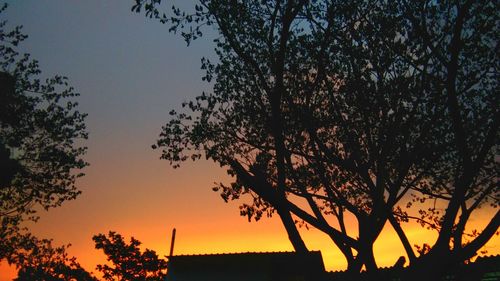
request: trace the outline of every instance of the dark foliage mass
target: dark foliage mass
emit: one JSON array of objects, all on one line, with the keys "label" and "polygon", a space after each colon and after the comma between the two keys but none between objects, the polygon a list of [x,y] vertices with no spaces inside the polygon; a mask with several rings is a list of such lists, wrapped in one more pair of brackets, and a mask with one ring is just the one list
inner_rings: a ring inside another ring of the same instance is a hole
[{"label": "dark foliage mass", "polygon": [[139,248],[141,243],[132,237],[130,243],[126,243],[120,234],[110,231],[108,235],[100,234],[93,236],[96,249],[102,249],[106,255],[108,260],[113,265],[98,265],[97,270],[101,272],[105,280],[155,281],[164,280],[166,272],[167,265],[166,261],[158,257],[155,251],[147,249],[142,252]]},{"label": "dark foliage mass", "polygon": [[0,214],[2,218],[13,218],[19,215],[32,214],[35,206],[47,208],[59,206],[63,201],[73,199],[80,193],[75,186],[75,179],[84,175],[76,171],[87,165],[81,158],[86,149],[78,144],[78,140],[87,138],[84,121],[85,115],[77,110],[78,103],[73,100],[78,94],[69,86],[65,77],[57,76],[42,81],[39,77],[41,73],[37,61],[31,59],[28,54],[21,55],[15,49],[26,37],[17,26],[13,31],[4,31],[6,23],[2,21],[0,33],[1,42],[0,51],[0,59],[2,90],[1,95],[2,101],[1,105],[0,134],[2,162],[7,168],[7,173],[2,173],[1,199]]},{"label": "dark foliage mass", "polygon": [[[132,9],[168,25],[170,31],[179,32],[188,43],[203,36],[203,28],[213,27],[219,35],[215,40],[218,62],[202,59],[203,79],[213,84],[213,90],[183,104],[184,112],[173,111],[154,148],[162,149],[162,157],[176,167],[185,160],[205,157],[218,163],[234,177],[233,183],[215,186],[225,201],[247,198],[240,208],[241,214],[257,220],[262,216],[278,214],[296,251],[308,251],[296,226],[303,224],[316,228],[328,235],[346,257],[350,271],[358,273],[363,266],[369,271],[376,271],[377,266],[372,247],[385,225],[390,225],[398,235],[417,277],[434,277],[472,257],[494,235],[500,224],[498,176],[499,166],[495,161],[495,143],[499,139],[498,72],[499,5],[497,1],[318,1],[296,0],[234,1],[200,0],[193,11],[186,12],[174,7],[171,14],[165,14],[160,0],[137,0]],[[412,245],[404,230],[407,221],[415,221],[439,234],[433,245]],[[485,229],[471,230],[467,224],[481,207],[492,208],[490,220]],[[355,219],[357,225],[346,225],[346,219]]]},{"label": "dark foliage mass", "polygon": [[33,281],[37,280],[50,281],[67,281],[71,280],[86,281],[96,281],[97,279],[80,266],[75,257],[69,257],[67,253],[67,246],[53,247],[52,242],[46,239],[38,239],[28,234],[15,236],[18,241],[17,248],[12,251],[13,254],[9,257],[9,261],[19,267],[18,276],[15,281]]},{"label": "dark foliage mass", "polygon": [[[73,258],[68,258],[64,247],[52,247],[50,240],[42,240],[31,235],[28,229],[22,227],[23,222],[37,220],[36,210],[47,209],[59,206],[65,201],[75,199],[80,193],[75,184],[76,179],[83,175],[80,170],[88,164],[81,158],[87,149],[81,145],[81,141],[87,138],[84,121],[86,114],[78,112],[78,103],[74,100],[78,95],[63,76],[55,76],[42,80],[42,74],[37,61],[32,59],[29,54],[21,54],[18,50],[19,45],[27,38],[19,26],[9,29],[7,22],[2,20],[0,24],[0,260],[5,260],[19,268],[19,280],[67,280],[74,278],[81,280],[90,280],[89,276]],[[0,16],[4,13],[7,5],[3,5],[0,11]]]}]

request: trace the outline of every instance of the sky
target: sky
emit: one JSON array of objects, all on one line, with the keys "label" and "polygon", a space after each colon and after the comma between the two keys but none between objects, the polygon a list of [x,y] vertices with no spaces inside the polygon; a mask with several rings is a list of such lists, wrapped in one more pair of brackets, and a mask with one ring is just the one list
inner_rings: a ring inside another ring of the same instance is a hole
[{"label": "sky", "polygon": [[[44,75],[62,74],[69,77],[71,85],[79,92],[80,111],[88,113],[86,122],[90,137],[84,144],[89,148],[85,160],[91,164],[84,171],[86,175],[77,182],[83,194],[75,200],[64,203],[61,207],[42,212],[40,222],[29,226],[35,235],[53,239],[56,245],[72,243],[68,253],[77,257],[84,268],[95,273],[95,265],[105,262],[105,255],[95,249],[91,236],[112,230],[124,235],[128,241],[131,235],[143,243],[143,248],[154,249],[161,257],[169,253],[171,229],[176,227],[177,233],[174,254],[195,254],[240,252],[291,251],[292,247],[278,218],[264,218],[258,222],[249,223],[246,218],[239,215],[238,202],[226,203],[210,188],[217,182],[230,180],[224,170],[214,163],[206,161],[190,162],[177,169],[171,168],[168,162],[159,159],[160,153],[151,149],[171,109],[178,109],[183,101],[187,101],[204,91],[210,90],[210,86],[202,81],[201,57],[215,58],[211,38],[215,35],[209,32],[207,38],[195,41],[188,48],[180,36],[168,33],[168,27],[130,11],[133,0],[88,0],[84,1],[50,0],[7,1],[10,5],[3,17],[12,26],[20,24],[29,36],[20,49],[39,61]],[[310,250],[321,250],[327,270],[342,270],[346,264],[340,253],[324,235],[314,230],[300,229]],[[387,229],[374,246],[379,265],[386,266],[394,264],[403,250],[394,233]],[[431,240],[436,236],[417,226],[407,229],[410,240],[419,242]],[[5,264],[0,264],[0,281],[11,280],[16,273]],[[500,246],[499,237],[495,237],[485,248],[491,253],[498,253]],[[475,220],[478,225],[484,224],[487,211],[483,211]],[[193,7],[193,1],[176,1],[183,6]]]}]

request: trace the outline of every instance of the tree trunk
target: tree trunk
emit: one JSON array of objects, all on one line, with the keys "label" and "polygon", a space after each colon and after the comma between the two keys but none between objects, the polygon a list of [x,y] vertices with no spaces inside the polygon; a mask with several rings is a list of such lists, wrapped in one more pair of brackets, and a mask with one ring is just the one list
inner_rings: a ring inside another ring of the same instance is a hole
[{"label": "tree trunk", "polygon": [[307,253],[308,251],[307,247],[306,246],[298,231],[291,215],[289,212],[280,208],[276,208],[279,216],[280,216],[282,222],[287,232],[289,239],[293,246],[295,251],[299,253]]},{"label": "tree trunk", "polygon": [[361,245],[358,256],[359,257],[361,258],[361,263],[365,265],[366,273],[366,278],[363,280],[372,281],[376,281],[381,280],[379,276],[378,275],[378,267],[376,263],[373,251],[373,242],[369,243],[371,242],[365,240],[365,242],[361,243]]}]

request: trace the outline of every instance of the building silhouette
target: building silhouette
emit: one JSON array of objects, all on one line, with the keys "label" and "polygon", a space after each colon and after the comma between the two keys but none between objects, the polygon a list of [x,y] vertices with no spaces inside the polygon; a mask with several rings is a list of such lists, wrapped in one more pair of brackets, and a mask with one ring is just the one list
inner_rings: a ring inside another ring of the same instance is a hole
[{"label": "building silhouette", "polygon": [[257,280],[266,281],[284,281],[286,280],[301,281],[324,280],[325,270],[322,256],[320,251],[312,251],[306,254],[301,254],[293,252],[242,253],[220,254],[192,255],[181,255],[169,257],[169,266],[166,281],[191,281],[198,280],[213,281],[211,280],[224,281],[234,280],[243,281],[253,281]]}]

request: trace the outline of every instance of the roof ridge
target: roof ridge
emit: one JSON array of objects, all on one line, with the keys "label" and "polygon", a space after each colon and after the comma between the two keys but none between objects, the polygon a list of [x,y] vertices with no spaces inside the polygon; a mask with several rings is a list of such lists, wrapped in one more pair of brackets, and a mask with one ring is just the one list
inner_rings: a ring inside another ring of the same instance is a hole
[{"label": "roof ridge", "polygon": [[[234,252],[218,253],[214,253],[194,254],[184,254],[171,256],[173,257],[192,256],[213,256],[232,255],[255,254],[301,254],[294,251],[274,251],[256,252],[252,252],[249,251],[245,252]],[[309,251],[309,253],[315,253],[319,252],[320,253],[319,249],[318,251]]]}]

